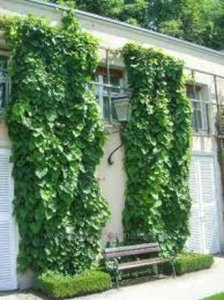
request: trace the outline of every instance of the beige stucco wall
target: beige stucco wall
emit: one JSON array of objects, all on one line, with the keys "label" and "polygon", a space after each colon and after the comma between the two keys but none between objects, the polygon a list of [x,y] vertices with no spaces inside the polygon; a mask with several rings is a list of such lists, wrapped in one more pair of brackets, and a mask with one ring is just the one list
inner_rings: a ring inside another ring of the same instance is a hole
[{"label": "beige stucco wall", "polygon": [[[141,31],[131,28],[123,27],[119,24],[113,24],[109,22],[93,18],[79,13],[78,16],[84,30],[90,32],[99,39],[101,46],[116,49],[120,48],[129,41],[134,41],[139,42],[148,47],[154,46],[159,47],[167,53],[184,60],[186,66],[192,68],[213,73],[217,75],[224,76],[224,55],[198,47],[187,44],[161,36]],[[105,146],[105,152],[97,171],[97,175],[99,179],[102,194],[109,204],[111,212],[111,218],[104,230],[102,236],[102,242],[105,243],[109,238],[117,236],[120,241],[123,237],[122,218],[122,211],[124,207],[125,197],[125,187],[126,177],[123,165],[124,153],[124,149],[120,148],[114,155],[114,163],[111,167],[107,161],[108,156],[120,143],[119,126],[113,126],[107,129],[108,133],[108,139]],[[33,13],[40,16],[46,16],[51,19],[52,25],[57,25],[61,17],[61,12],[54,9],[44,9],[44,7],[19,0],[0,0],[0,14],[8,14],[17,13],[22,14]],[[197,135],[193,136],[192,151],[195,155],[199,153],[216,155],[217,151],[217,147],[215,137],[206,135],[202,136]],[[197,74],[196,81],[209,87],[209,101],[216,103],[213,78],[207,75]],[[5,146],[10,147],[10,141],[8,137],[7,130],[4,120],[0,120],[0,146]],[[220,198],[220,227],[223,227],[223,217],[222,194],[220,174],[219,168],[217,168],[218,197]],[[224,99],[224,80],[218,79],[218,92],[220,99]],[[113,66],[124,67],[123,63],[120,57],[111,57],[111,63]],[[103,62],[105,59],[105,50],[98,50]],[[223,232],[221,232],[222,238],[223,245]],[[213,128],[214,133],[216,128]]]},{"label": "beige stucco wall", "polygon": [[110,209],[111,215],[110,221],[107,224],[103,231],[102,236],[102,240],[103,244],[110,240],[115,240],[117,237],[120,241],[123,239],[122,216],[122,212],[124,207],[126,175],[124,169],[123,163],[124,157],[124,149],[122,146],[113,156],[113,165],[109,165],[108,161],[108,157],[113,150],[121,144],[120,133],[119,127],[116,126],[111,128],[107,128],[108,136],[107,141],[105,145],[105,151],[98,170],[98,176],[100,183],[101,192],[104,198],[108,201]]}]

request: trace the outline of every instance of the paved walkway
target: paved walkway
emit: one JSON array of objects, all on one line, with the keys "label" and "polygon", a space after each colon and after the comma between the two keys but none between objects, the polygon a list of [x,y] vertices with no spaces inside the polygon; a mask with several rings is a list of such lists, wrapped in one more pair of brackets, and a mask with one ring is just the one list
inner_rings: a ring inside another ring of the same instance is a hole
[{"label": "paved walkway", "polygon": [[[110,290],[102,293],[89,296],[74,298],[76,300],[198,300],[219,292],[224,292],[224,257],[220,258],[216,258],[215,263],[211,269],[188,274],[175,279],[171,278],[167,278],[131,286]],[[0,300],[39,300],[44,298],[33,295],[28,293],[29,294],[18,293],[20,294],[0,295]]]}]

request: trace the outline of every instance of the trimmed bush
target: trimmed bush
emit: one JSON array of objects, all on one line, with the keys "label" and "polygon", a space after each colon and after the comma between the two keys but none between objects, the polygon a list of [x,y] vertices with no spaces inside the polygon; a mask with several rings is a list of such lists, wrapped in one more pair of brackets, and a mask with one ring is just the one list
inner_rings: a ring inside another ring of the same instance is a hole
[{"label": "trimmed bush", "polygon": [[186,254],[183,254],[177,257],[175,265],[175,267],[177,275],[182,275],[182,274],[196,271],[208,268],[210,268],[214,261],[214,259],[212,255],[201,254],[195,253],[190,253]]},{"label": "trimmed bush", "polygon": [[108,273],[96,270],[87,270],[76,276],[65,275],[58,273],[49,272],[38,276],[34,282],[34,287],[42,292],[48,296],[56,298],[72,297],[72,296],[88,294],[89,293],[98,292],[109,289],[112,287],[111,277]]},{"label": "trimmed bush", "polygon": [[[178,256],[177,257],[175,262],[175,266],[176,274],[178,275],[182,275],[186,273],[197,271],[205,269],[210,268],[214,261],[214,259],[212,255],[203,254],[195,253],[185,253]],[[171,267],[167,265],[166,269],[165,267],[166,272],[171,273]]]}]

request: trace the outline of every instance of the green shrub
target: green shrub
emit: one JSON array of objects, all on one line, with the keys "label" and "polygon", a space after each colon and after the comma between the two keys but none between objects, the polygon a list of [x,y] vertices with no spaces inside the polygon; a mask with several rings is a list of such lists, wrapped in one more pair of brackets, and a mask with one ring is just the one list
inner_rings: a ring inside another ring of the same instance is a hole
[{"label": "green shrub", "polygon": [[[187,273],[205,269],[210,268],[214,261],[214,259],[212,255],[193,253],[185,253],[178,256],[177,257],[175,263],[175,267],[176,273],[177,275],[181,275]],[[171,269],[170,266],[166,266],[165,270],[167,271],[165,272],[171,273]]]},{"label": "green shrub", "polygon": [[183,254],[178,257],[177,258],[175,264],[175,268],[178,275],[195,271],[201,270],[203,269],[210,268],[214,261],[214,259],[212,255],[199,254],[195,253],[190,253],[186,254]]},{"label": "green shrub", "polygon": [[34,282],[34,287],[42,292],[48,296],[56,298],[72,297],[73,296],[86,294],[90,293],[103,291],[111,288],[112,284],[110,275],[108,273],[96,270],[89,270],[83,272],[77,276],[63,275],[59,273],[48,272],[38,276]]}]

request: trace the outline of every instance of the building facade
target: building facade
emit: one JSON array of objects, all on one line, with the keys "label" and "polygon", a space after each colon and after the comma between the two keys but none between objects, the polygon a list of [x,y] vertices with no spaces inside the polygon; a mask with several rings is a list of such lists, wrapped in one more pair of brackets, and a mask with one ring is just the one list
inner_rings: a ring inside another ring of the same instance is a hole
[{"label": "building facade", "polygon": [[[118,121],[113,101],[118,97],[125,97],[127,93],[127,76],[122,58],[113,51],[122,48],[128,41],[135,41],[146,47],[159,47],[165,52],[184,61],[186,67],[185,72],[189,79],[186,89],[188,95],[192,101],[193,113],[192,124],[193,132],[192,153],[193,157],[191,165],[189,182],[193,203],[190,223],[191,235],[186,245],[188,249],[204,253],[219,253],[223,251],[224,243],[223,220],[223,191],[222,187],[223,169],[223,148],[224,128],[222,121],[224,117],[224,53],[219,52],[140,28],[77,10],[77,16],[83,29],[96,37],[100,41],[99,54],[102,60],[92,82],[95,87],[97,97],[101,110],[101,115],[105,123],[105,127],[109,134],[105,147],[105,152],[97,171],[102,194],[109,203],[112,217],[102,232],[102,244],[113,239],[123,240],[122,213],[125,202],[125,190],[126,176],[123,165],[124,153],[120,138],[120,125]],[[19,234],[12,213],[13,209],[12,202],[14,195],[12,168],[10,161],[11,142],[8,136],[7,129],[4,118],[0,118],[0,290],[11,290],[28,286],[31,272],[21,276],[16,273],[16,259],[18,251]],[[17,14],[24,15],[29,13],[50,18],[53,27],[60,23],[64,8],[52,4],[42,3],[36,0],[0,0],[0,15],[7,15]],[[7,75],[7,58],[10,53],[3,36],[0,32],[0,106],[3,111],[9,99],[10,81]],[[115,149],[117,149],[111,158],[115,163],[108,164],[108,158]]]}]

